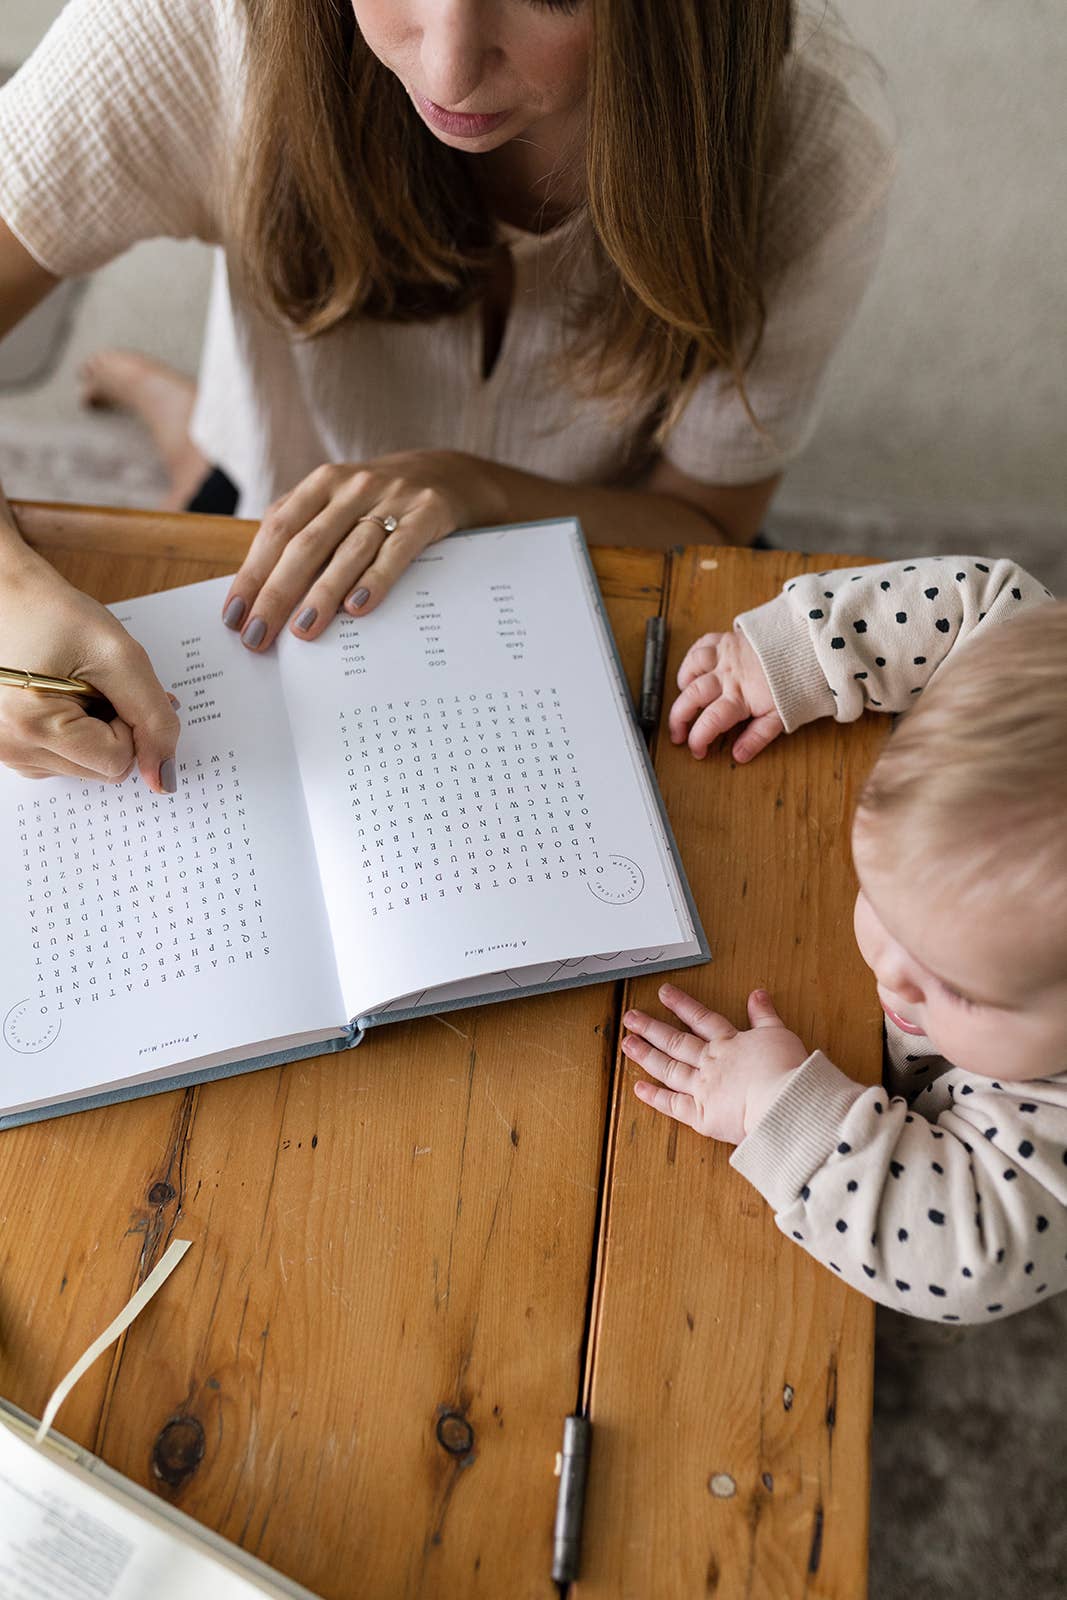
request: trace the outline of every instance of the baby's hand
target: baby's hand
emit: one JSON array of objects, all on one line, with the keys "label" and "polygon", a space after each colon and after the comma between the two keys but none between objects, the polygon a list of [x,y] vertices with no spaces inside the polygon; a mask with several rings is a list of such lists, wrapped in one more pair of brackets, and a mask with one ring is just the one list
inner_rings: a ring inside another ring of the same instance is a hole
[{"label": "baby's hand", "polygon": [[667,983],[658,990],[661,1001],[687,1026],[681,1030],[638,1011],[627,1011],[622,1021],[633,1032],[622,1039],[622,1051],[658,1082],[658,1086],[640,1081],[633,1086],[639,1099],[704,1135],[737,1145],[752,1130],[775,1098],[785,1077],[811,1054],[799,1038],[785,1028],[765,990],[755,990],[747,1000],[751,1031],[739,1031],[724,1017],[708,1009],[690,995]]},{"label": "baby's hand", "polygon": [[739,723],[751,719],[732,747],[733,758],[740,763],[751,760],[784,730],[757,653],[740,632],[708,633],[696,641],[686,654],[677,676],[680,693],[669,713],[669,735],[676,745],[688,739],[689,750],[700,760],[705,757],[713,740]]}]

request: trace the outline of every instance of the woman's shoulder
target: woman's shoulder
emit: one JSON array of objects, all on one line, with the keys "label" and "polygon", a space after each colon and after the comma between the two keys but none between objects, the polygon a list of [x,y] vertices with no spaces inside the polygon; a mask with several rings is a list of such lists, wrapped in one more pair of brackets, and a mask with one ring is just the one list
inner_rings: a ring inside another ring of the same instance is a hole
[{"label": "woman's shoulder", "polygon": [[165,94],[169,90],[199,88],[198,100],[241,69],[244,34],[243,8],[239,0],[81,0],[69,0],[18,76],[32,77],[60,63],[73,67],[91,62],[99,71],[105,64],[110,67],[109,77],[144,86],[155,85]]},{"label": "woman's shoulder", "polygon": [[0,93],[0,213],[41,263],[60,277],[91,271],[141,239],[166,235],[217,240],[222,234],[231,138],[242,99],[243,37],[240,0],[69,0],[40,44]]},{"label": "woman's shoulder", "polygon": [[860,227],[886,203],[895,165],[895,134],[882,72],[872,57],[840,32],[801,14],[794,48],[786,60],[783,76],[776,170],[769,189],[765,245],[769,267],[773,269],[810,252],[840,228]]}]

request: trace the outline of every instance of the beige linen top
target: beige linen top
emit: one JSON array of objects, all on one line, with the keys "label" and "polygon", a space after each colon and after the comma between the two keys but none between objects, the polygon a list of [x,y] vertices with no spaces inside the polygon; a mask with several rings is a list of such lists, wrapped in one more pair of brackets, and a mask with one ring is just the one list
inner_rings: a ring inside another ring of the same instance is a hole
[{"label": "beige linen top", "polygon": [[[500,355],[488,379],[481,374],[482,331],[479,307],[426,324],[391,324],[353,320],[314,340],[295,340],[256,311],[239,288],[223,198],[243,92],[243,9],[236,0],[70,0],[44,41],[0,94],[0,215],[41,266],[60,277],[89,272],[146,237],[194,237],[220,245],[192,433],[202,452],[225,469],[241,490],[240,512],[253,516],[322,461],[364,461],[393,450],[455,448],[559,480],[608,485],[624,473],[646,418],[621,427],[600,404],[573,397],[551,369],[562,338],[560,263],[566,227],[541,236],[501,230],[514,262],[514,294]],[[787,153],[768,205],[767,329],[746,383],[761,428],[754,427],[729,380],[715,372],[701,383],[666,443],[665,454],[681,471],[707,483],[742,484],[777,474],[811,437],[825,366],[860,301],[880,249],[892,163],[889,139],[840,70],[821,57],[817,33],[791,56],[786,77]]]}]

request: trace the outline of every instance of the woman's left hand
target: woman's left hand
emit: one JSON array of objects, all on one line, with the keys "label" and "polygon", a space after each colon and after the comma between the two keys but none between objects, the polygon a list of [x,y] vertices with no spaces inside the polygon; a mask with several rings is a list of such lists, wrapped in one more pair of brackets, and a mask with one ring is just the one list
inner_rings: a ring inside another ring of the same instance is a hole
[{"label": "woman's left hand", "polygon": [[[503,518],[503,502],[490,477],[489,464],[458,452],[429,450],[398,453],[361,465],[321,465],[268,510],[228,594],[222,619],[241,634],[243,644],[256,651],[266,650],[291,616],[291,633],[304,640],[319,637],[339,610],[360,617],[374,610],[406,569],[426,548],[459,528],[490,524]],[[394,518],[397,526],[388,532],[381,522]]]}]

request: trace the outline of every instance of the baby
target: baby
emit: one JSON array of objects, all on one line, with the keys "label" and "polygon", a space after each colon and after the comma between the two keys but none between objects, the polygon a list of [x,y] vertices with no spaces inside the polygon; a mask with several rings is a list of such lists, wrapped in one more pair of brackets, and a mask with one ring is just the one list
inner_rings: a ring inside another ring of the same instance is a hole
[{"label": "baby", "polygon": [[735,619],[733,633],[705,635],[688,650],[670,717],[671,738],[703,759],[715,737],[747,721],[732,750],[737,761],[749,760],[778,736],[822,715],[853,721],[866,707],[909,714],[894,730],[860,798],[851,834],[860,888],[854,912],[857,944],[875,976],[886,1019],[888,1088],[861,1086],[788,1030],[763,989],[748,998],[749,1030],[740,1029],[668,983],[658,993],[682,1027],[630,1010],[622,1050],[658,1083],[636,1083],[639,1099],[701,1133],[737,1145],[730,1163],[769,1200],[781,1231],[857,1289],[907,1314],[950,1322],[979,1322],[1015,1312],[1067,1286],[1067,607],[1011,562],[949,556],[810,575],[789,582],[780,597]]}]

